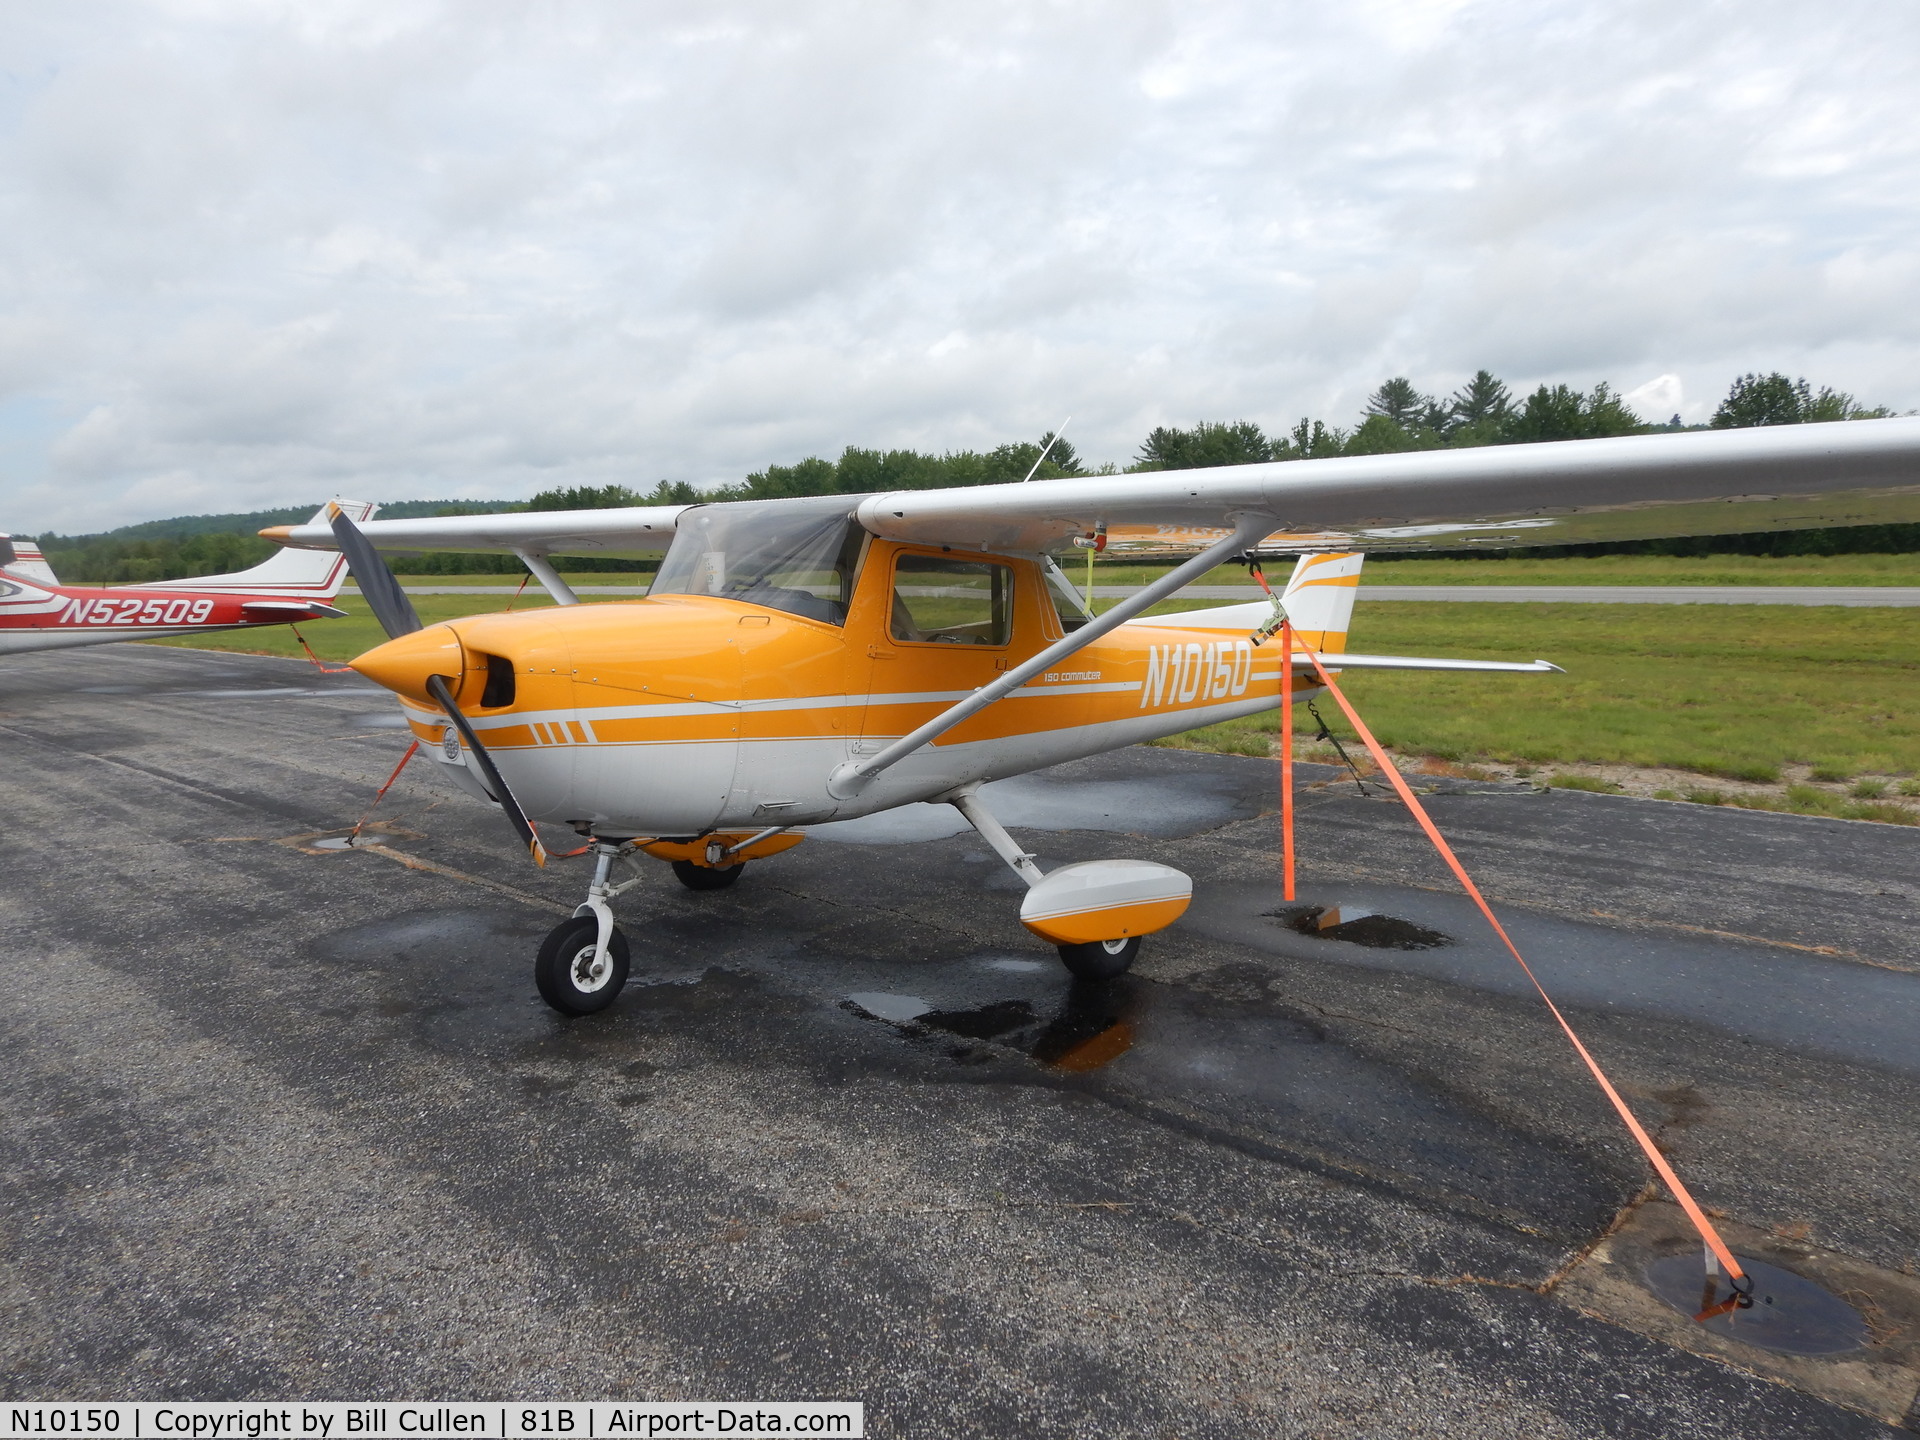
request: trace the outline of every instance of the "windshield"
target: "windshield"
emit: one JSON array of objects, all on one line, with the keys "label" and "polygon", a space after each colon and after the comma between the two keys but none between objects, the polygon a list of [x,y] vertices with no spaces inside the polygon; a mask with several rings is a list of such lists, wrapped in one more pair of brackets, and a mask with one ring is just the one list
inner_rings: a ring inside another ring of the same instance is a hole
[{"label": "windshield", "polygon": [[793,500],[705,505],[683,513],[650,595],[695,594],[737,599],[836,625],[844,622],[866,533],[850,517],[859,497],[835,496]]}]

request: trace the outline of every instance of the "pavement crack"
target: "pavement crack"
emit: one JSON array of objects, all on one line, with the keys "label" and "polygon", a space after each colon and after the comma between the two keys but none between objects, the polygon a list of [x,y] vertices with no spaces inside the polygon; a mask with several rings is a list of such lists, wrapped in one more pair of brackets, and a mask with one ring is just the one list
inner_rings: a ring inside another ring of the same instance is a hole
[{"label": "pavement crack", "polygon": [[1309,1010],[1325,1018],[1345,1021],[1407,1035],[1419,1035],[1418,1030],[1363,1016],[1336,1010],[1294,997],[1288,997],[1287,1003]]},{"label": "pavement crack", "polygon": [[1537,1293],[1544,1295],[1550,1294],[1576,1269],[1613,1236],[1626,1226],[1640,1208],[1660,1195],[1660,1188],[1654,1181],[1649,1181],[1618,1210],[1604,1229],[1589,1242],[1575,1252],[1537,1287]]}]

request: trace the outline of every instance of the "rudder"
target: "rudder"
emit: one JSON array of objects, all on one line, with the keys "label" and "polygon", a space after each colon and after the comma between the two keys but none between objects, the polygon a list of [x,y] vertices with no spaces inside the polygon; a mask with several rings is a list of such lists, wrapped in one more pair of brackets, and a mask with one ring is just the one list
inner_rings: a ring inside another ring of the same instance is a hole
[{"label": "rudder", "polygon": [[[198,592],[259,593],[314,600],[329,600],[336,596],[348,575],[345,558],[337,551],[288,548],[284,548],[257,566],[241,572],[150,583],[139,588],[192,590]],[[357,523],[368,519],[379,507],[372,503],[340,500],[332,503]],[[326,524],[330,507],[323,507],[308,524]]]},{"label": "rudder", "polygon": [[1301,644],[1323,653],[1338,653],[1345,650],[1364,557],[1362,553],[1308,553],[1300,556],[1281,598]]}]

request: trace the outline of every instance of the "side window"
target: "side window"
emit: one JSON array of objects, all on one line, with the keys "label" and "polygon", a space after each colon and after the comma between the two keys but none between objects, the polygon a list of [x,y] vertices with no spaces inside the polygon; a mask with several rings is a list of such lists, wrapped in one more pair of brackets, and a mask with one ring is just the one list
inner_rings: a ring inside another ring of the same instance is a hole
[{"label": "side window", "polygon": [[1003,646],[1010,641],[1013,600],[1013,572],[1009,565],[908,554],[897,557],[891,613],[891,635],[895,640],[911,643],[934,643]]}]

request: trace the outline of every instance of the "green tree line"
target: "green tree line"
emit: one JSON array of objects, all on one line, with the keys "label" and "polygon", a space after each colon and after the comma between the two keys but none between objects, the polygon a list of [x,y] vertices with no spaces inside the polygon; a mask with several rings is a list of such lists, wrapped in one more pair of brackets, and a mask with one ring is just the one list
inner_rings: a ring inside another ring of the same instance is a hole
[{"label": "green tree line", "polygon": [[[1604,381],[1588,391],[1544,384],[1521,398],[1484,368],[1450,396],[1422,394],[1406,376],[1388,379],[1369,397],[1359,420],[1348,429],[1307,417],[1277,435],[1248,420],[1214,421],[1151,430],[1128,465],[1087,465],[1071,443],[1049,432],[1035,441],[1013,441],[990,449],[933,453],[848,446],[835,461],[815,456],[751,473],[736,484],[701,490],[686,482],[661,480],[647,493],[619,484],[550,489],[519,503],[406,502],[383,509],[387,516],[585,509],[974,486],[1037,479],[1212,467],[1447,448],[1561,441],[1695,428],[1730,428],[1885,417],[1887,408],[1863,406],[1850,394],[1776,372],[1738,377],[1705,427],[1643,422]],[[59,575],[83,583],[133,583],[241,570],[266,558],[274,547],[252,533],[263,526],[306,518],[318,505],[245,515],[188,517],[89,536],[42,535],[39,542]],[[1920,524],[1878,526],[1521,550],[1511,554],[1903,553],[1920,550]],[[518,573],[522,566],[511,555],[427,554],[391,557],[395,571],[408,574]],[[648,571],[657,561],[568,556],[567,569],[588,571]],[[1481,552],[1481,558],[1498,559],[1510,552]]]}]

